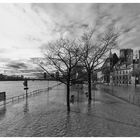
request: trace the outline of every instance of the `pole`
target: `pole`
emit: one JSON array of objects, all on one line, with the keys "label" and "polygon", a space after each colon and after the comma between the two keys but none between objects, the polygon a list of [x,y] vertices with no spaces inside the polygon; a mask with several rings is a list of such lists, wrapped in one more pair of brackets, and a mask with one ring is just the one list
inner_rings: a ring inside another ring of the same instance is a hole
[{"label": "pole", "polygon": [[26,78],[24,82],[23,81],[24,89],[25,91],[26,89],[26,98],[28,98],[28,92],[27,94],[28,87],[28,83]]},{"label": "pole", "polygon": [[28,98],[28,93],[27,90],[29,89],[26,89],[26,98]]}]

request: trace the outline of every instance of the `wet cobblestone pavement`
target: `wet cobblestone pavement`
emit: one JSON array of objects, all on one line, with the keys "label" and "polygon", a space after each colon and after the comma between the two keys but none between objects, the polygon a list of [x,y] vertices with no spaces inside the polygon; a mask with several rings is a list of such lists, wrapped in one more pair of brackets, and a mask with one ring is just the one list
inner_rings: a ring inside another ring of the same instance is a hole
[{"label": "wet cobblestone pavement", "polygon": [[67,113],[66,109],[65,96],[65,87],[61,85],[48,92],[32,97],[27,100],[20,101],[19,103],[13,103],[15,104],[5,106],[0,108],[0,136],[6,136],[10,137],[16,136],[20,137],[25,136],[37,137],[44,136],[54,137],[59,136],[81,137],[100,136],[140,136],[140,108],[132,104],[127,103],[122,100],[112,96],[99,89],[93,92],[93,96],[95,93],[95,99],[89,104],[86,97],[84,93],[80,92],[79,102],[75,102],[74,104],[71,104],[71,112]]}]

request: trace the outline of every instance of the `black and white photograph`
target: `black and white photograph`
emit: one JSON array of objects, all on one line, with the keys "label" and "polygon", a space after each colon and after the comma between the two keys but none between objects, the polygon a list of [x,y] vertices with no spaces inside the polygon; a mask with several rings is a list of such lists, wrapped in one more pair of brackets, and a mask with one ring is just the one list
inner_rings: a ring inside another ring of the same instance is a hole
[{"label": "black and white photograph", "polygon": [[48,2],[31,2],[27,3],[23,1],[19,3],[15,2],[6,3],[0,2],[0,137],[82,137],[140,137],[140,3],[100,3],[96,2],[84,3],[76,3],[69,1],[66,3],[59,2],[54,3]]}]

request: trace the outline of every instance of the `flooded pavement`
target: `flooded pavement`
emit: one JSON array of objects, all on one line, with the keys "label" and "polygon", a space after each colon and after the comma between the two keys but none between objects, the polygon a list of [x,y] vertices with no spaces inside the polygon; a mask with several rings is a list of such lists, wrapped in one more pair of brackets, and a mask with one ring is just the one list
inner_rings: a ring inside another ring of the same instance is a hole
[{"label": "flooded pavement", "polygon": [[65,136],[76,137],[104,136],[140,136],[140,108],[131,104],[127,103],[122,100],[110,95],[105,93],[104,91],[99,89],[92,92],[93,101],[89,104],[87,101],[87,98],[84,91],[81,89],[76,92],[74,89],[71,94],[74,94],[76,99],[75,99],[74,103],[71,103],[71,111],[69,114],[66,110],[66,92],[65,86],[61,85],[61,86],[56,87],[48,92],[32,97],[27,100],[24,100],[14,104],[5,106],[0,109],[0,136],[4,136],[11,137],[16,136],[21,137],[25,136],[34,137],[38,137],[42,136],[47,137]]},{"label": "flooded pavement", "polygon": [[136,86],[128,85],[130,86],[125,85],[121,86],[114,86],[100,85],[99,88],[105,92],[109,94],[117,97],[130,103],[135,105],[140,106],[140,86],[134,87]]}]

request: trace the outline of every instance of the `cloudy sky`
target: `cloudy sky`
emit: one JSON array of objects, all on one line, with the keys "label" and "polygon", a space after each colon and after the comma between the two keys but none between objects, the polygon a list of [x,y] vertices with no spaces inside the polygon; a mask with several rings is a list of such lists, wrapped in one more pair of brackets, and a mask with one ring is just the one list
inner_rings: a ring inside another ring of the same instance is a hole
[{"label": "cloudy sky", "polygon": [[92,26],[95,22],[96,18],[104,15],[104,19],[105,18],[109,17],[105,15],[108,15],[113,21],[117,22],[117,24],[125,27],[128,26],[133,28],[131,31],[120,39],[119,46],[121,48],[130,48],[139,49],[140,43],[140,4],[84,4],[86,3],[80,4],[51,4],[39,3],[31,4],[29,3],[25,4],[19,3],[21,4],[15,4],[11,3],[3,4],[1,2],[0,7],[0,73],[11,74],[20,74],[32,76],[36,72],[40,72],[36,65],[33,64],[29,59],[37,57],[42,57],[42,53],[41,49],[44,44],[47,44],[48,41],[54,40],[58,38],[63,35],[70,38],[80,36],[83,32],[88,26]]}]

